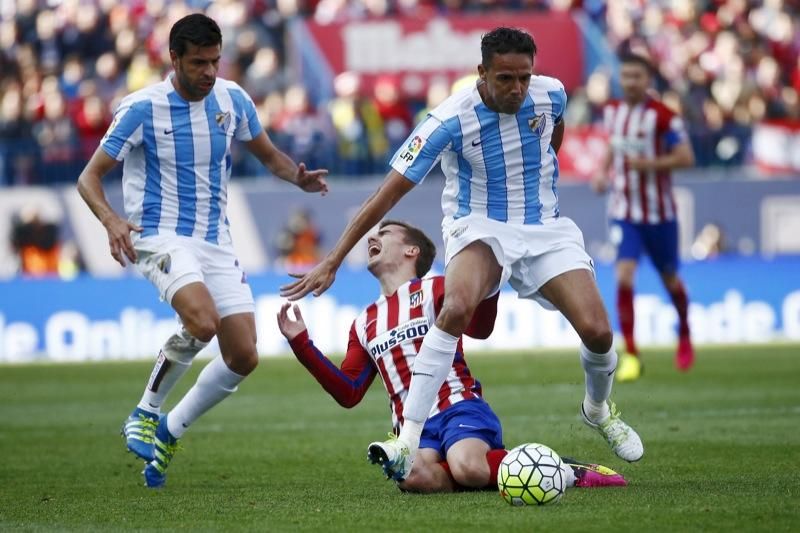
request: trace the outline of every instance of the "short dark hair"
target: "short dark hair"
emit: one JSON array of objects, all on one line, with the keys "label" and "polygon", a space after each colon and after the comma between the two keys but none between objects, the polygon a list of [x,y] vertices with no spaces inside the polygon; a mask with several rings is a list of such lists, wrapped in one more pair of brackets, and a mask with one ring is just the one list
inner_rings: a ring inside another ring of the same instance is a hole
[{"label": "short dark hair", "polygon": [[506,27],[497,27],[482,36],[481,43],[482,64],[484,68],[488,69],[495,54],[519,53],[529,55],[532,60],[537,51],[536,45],[531,35],[524,31],[519,29]]},{"label": "short dark hair", "polygon": [[628,51],[624,51],[619,56],[619,60],[620,64],[633,64],[641,66],[646,70],[648,74],[653,74],[654,69],[652,64],[648,58],[643,55],[634,52]]},{"label": "short dark hair", "polygon": [[428,236],[421,230],[405,222],[394,220],[385,220],[380,223],[379,228],[381,229],[389,225],[396,225],[404,228],[405,237],[404,242],[411,245],[418,247],[420,251],[415,264],[415,272],[417,277],[423,277],[430,269],[436,254],[436,246]]},{"label": "short dark hair", "polygon": [[169,36],[169,48],[174,51],[179,57],[186,53],[189,44],[201,47],[221,45],[222,41],[221,31],[218,25],[214,20],[203,14],[199,13],[195,13],[186,16],[177,21],[171,28]]}]

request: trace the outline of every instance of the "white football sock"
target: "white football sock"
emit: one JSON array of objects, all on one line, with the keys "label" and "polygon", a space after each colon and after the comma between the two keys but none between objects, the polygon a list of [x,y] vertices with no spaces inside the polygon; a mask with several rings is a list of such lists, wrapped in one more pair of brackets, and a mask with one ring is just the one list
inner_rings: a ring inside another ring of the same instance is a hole
[{"label": "white football sock", "polygon": [[195,384],[168,415],[167,422],[167,428],[172,436],[179,439],[191,424],[211,408],[237,390],[238,385],[245,377],[234,372],[228,368],[221,356],[217,356],[201,371]]},{"label": "white football sock", "polygon": [[208,344],[193,337],[182,327],[166,341],[160,352],[142,397],[138,405],[139,408],[152,413],[159,414],[161,406],[172,389],[189,368],[196,354]]},{"label": "white football sock", "polygon": [[434,325],[430,329],[425,336],[422,345],[414,362],[411,381],[403,412],[405,420],[400,433],[399,438],[408,446],[413,456],[419,444],[422,428],[430,413],[438,393],[452,366],[459,339],[443,331]]},{"label": "white football sock", "polygon": [[581,363],[585,371],[586,391],[583,406],[585,412],[590,421],[597,423],[605,421],[610,414],[607,401],[611,393],[618,356],[613,346],[606,354],[598,354],[590,351],[583,343],[580,348]]},{"label": "white football sock", "polygon": [[576,481],[576,477],[572,467],[562,462],[561,468],[563,477],[565,482],[565,488],[571,488],[575,486]]}]

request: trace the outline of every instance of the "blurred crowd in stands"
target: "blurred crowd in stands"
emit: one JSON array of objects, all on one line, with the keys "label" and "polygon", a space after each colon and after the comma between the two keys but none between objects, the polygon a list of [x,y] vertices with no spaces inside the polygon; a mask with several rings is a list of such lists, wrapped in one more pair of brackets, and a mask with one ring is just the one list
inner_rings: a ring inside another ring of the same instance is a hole
[{"label": "blurred crowd in stands", "polygon": [[[517,10],[573,10],[583,12],[605,35],[612,49],[627,47],[647,52],[657,67],[657,88],[667,103],[685,115],[700,165],[746,164],[753,123],[769,119],[800,119],[800,41],[798,0],[668,0],[427,0],[188,0],[184,2],[161,0],[0,0],[0,184],[34,184],[74,180],[102,137],[111,120],[111,113],[123,96],[163,78],[169,67],[168,34],[172,22],[192,10],[203,9],[223,28],[223,56],[221,76],[239,82],[256,101],[262,123],[280,147],[312,167],[327,167],[335,174],[359,175],[383,172],[392,153],[428,107],[442,100],[450,90],[449,84],[433,83],[426,99],[409,99],[393,77],[381,78],[366,95],[358,75],[344,72],[335,78],[333,99],[314,106],[305,87],[287,69],[286,21],[302,16],[320,23],[399,14],[443,14],[466,11]],[[586,84],[571,93],[567,117],[569,126],[596,122],[603,104],[613,95],[611,72],[601,66],[587,77]],[[239,150],[235,155],[234,175],[260,175],[264,170]]]}]

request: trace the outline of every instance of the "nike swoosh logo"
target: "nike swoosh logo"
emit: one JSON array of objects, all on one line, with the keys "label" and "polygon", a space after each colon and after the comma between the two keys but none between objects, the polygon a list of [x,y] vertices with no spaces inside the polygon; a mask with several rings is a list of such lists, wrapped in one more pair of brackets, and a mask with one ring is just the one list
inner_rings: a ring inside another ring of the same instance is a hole
[{"label": "nike swoosh logo", "polygon": [[416,375],[420,375],[424,376],[433,377],[433,375],[431,374],[420,372],[415,372],[417,371],[413,372],[412,371],[412,376]]},{"label": "nike swoosh logo", "polygon": [[615,370],[611,370],[613,371],[608,372],[608,374],[606,375],[611,376],[615,373]]},{"label": "nike swoosh logo", "polygon": [[165,129],[164,132],[165,135],[170,135],[176,130],[174,129]]},{"label": "nike swoosh logo", "polygon": [[477,146],[482,142],[481,139],[476,139],[471,142],[472,146]]},{"label": "nike swoosh logo", "polygon": [[461,428],[476,429],[480,429],[477,427],[472,425],[464,424],[459,424],[458,427]]}]

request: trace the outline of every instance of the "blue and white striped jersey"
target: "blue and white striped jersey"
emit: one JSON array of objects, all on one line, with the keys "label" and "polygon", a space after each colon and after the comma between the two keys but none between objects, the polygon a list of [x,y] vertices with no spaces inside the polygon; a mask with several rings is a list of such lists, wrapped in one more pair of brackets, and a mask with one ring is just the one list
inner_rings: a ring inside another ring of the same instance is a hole
[{"label": "blue and white striped jersey", "polygon": [[556,79],[543,76],[532,76],[528,94],[519,112],[514,115],[493,112],[483,102],[475,85],[456,92],[430,112],[411,134],[406,144],[398,150],[391,161],[391,167],[413,182],[420,183],[440,159],[446,182],[442,197],[442,207],[445,217],[459,218],[473,213],[496,220],[516,224],[540,224],[559,217],[557,189],[558,164],[555,152],[550,144],[554,126],[561,120],[566,104],[566,95],[562,83]]},{"label": "blue and white striped jersey", "polygon": [[143,227],[142,237],[169,234],[196,237],[213,243],[224,244],[231,241],[226,214],[227,188],[231,170],[231,141],[234,137],[242,141],[252,140],[263,131],[251,98],[234,82],[217,78],[213,90],[202,101],[187,102],[176,91],[170,78],[131,94],[120,103],[111,126],[100,144],[103,150],[118,161],[124,160],[123,187],[125,210],[129,220]]}]

